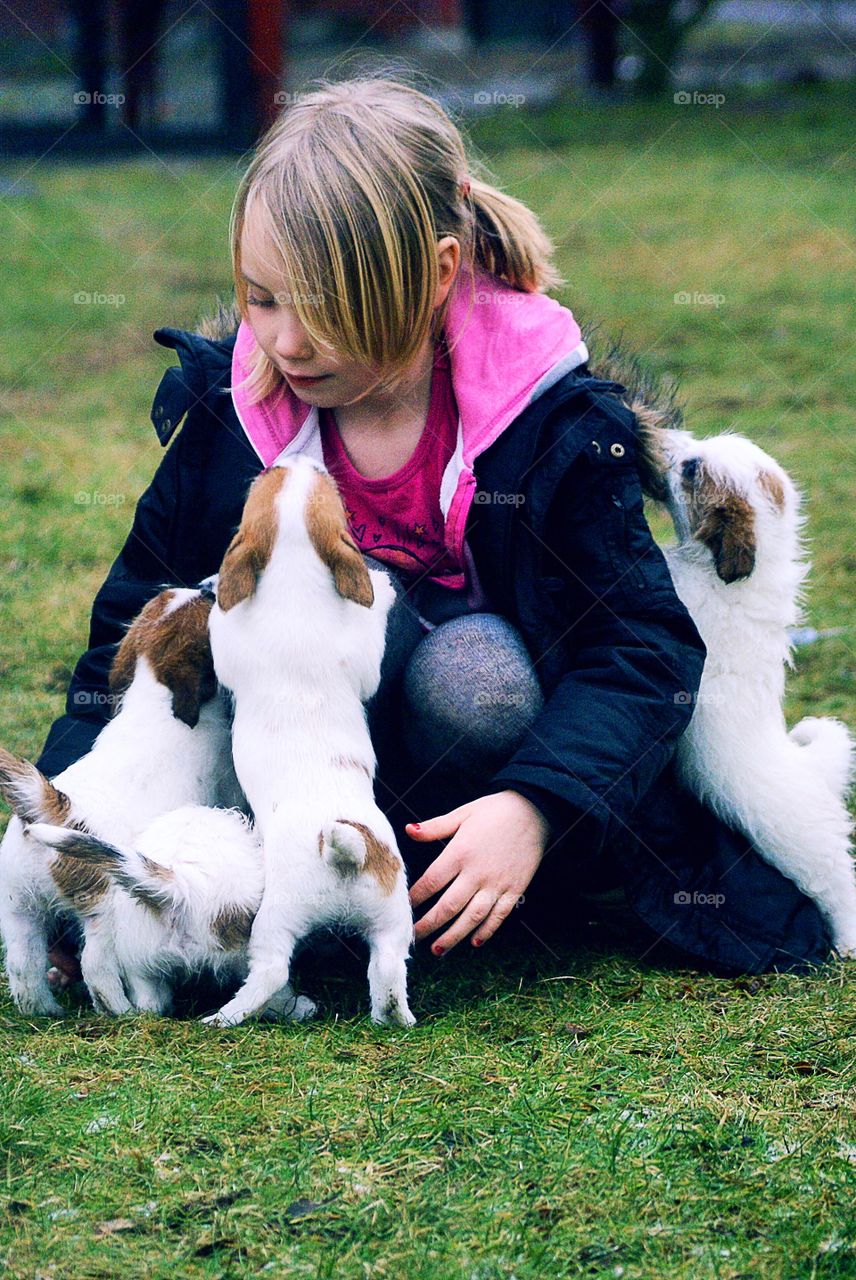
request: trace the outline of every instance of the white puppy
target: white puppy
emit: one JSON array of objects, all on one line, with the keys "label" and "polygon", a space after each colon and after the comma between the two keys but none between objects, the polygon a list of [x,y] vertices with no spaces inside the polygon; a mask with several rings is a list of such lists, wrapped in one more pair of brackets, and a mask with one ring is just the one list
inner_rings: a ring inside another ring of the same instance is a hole
[{"label": "white puppy", "polygon": [[[121,849],[85,831],[37,823],[26,829],[27,835],[58,857],[74,860],[108,875],[117,890],[81,907],[87,929],[95,923],[112,931],[116,967],[136,1011],[166,1014],[171,1008],[174,981],[206,972],[221,981],[246,979],[250,930],[263,893],[263,872],[261,844],[248,819],[238,811],[187,805],[155,819],[138,838],[134,848]],[[315,1004],[285,987],[268,1003],[264,1015],[302,1020],[314,1013]]]},{"label": "white puppy", "polygon": [[678,743],[677,764],[682,782],[725,821],[743,831],[767,859],[814,899],[832,926],[834,947],[844,956],[856,956],[856,879],[850,847],[851,820],[844,802],[853,772],[854,744],[847,727],[834,719],[808,717],[788,732],[783,713],[785,666],[792,663],[787,629],[799,620],[802,588],[810,567],[802,553],[800,499],[791,479],[775,461],[747,439],[730,433],[699,442],[683,431],[664,432],[660,441],[668,462],[669,507],[680,544],[665,552],[676,589],[707,645],[707,658],[691,724]]},{"label": "white puppy", "polygon": [[243,988],[210,1022],[230,1026],[258,1013],[287,980],[296,943],[319,925],[347,924],[365,934],[370,947],[369,978],[373,1021],[413,1024],[406,997],[406,965],[413,929],[404,868],[391,826],[373,798],[375,760],[363,704],[378,688],[387,616],[396,594],[386,573],[369,570],[349,534],[343,505],[332,479],[318,463],[300,455],[262,474],[251,487],[240,527],[223,560],[209,631],[218,679],[234,697],[233,753],[236,769],[264,842],[265,888],[250,940],[250,974]]},{"label": "white puppy", "polygon": [[[232,767],[229,720],[225,699],[216,684],[208,637],[211,600],[197,589],[166,589],[147,604],[121,641],[111,670],[110,686],[119,706],[87,754],[57,776],[55,786],[32,766],[0,749],[0,793],[15,811],[0,847],[0,924],[11,992],[16,1005],[25,1013],[61,1016],[63,1011],[48,983],[48,937],[54,925],[78,917],[115,890],[106,874],[77,860],[47,857],[44,849],[25,837],[22,820],[78,827],[121,846],[131,845],[155,817],[186,804],[238,806],[244,801]],[[130,1012],[132,1007],[119,979],[113,949],[108,912],[100,912],[87,930],[80,964],[95,1007],[114,1014]]]}]

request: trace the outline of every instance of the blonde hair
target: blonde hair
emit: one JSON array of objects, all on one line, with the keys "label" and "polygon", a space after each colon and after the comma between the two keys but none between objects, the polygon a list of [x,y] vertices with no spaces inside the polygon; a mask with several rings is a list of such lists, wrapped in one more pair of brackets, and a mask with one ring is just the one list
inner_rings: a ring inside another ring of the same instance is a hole
[{"label": "blonde hair", "polygon": [[[554,248],[535,215],[523,204],[474,174],[461,133],[442,107],[427,95],[398,80],[373,75],[322,84],[316,90],[296,96],[262,138],[239,187],[232,210],[230,233],[236,297],[242,317],[247,316],[247,285],[241,269],[241,237],[248,222],[278,257],[274,264],[293,290],[289,299],[311,341],[380,371],[384,386],[393,386],[422,346],[427,335],[440,335],[446,306],[433,310],[438,283],[437,240],[449,234],[461,242],[461,267],[487,271],[517,290],[537,292],[563,283],[552,263]],[[284,387],[284,378],[257,346],[244,387],[253,403]]]}]

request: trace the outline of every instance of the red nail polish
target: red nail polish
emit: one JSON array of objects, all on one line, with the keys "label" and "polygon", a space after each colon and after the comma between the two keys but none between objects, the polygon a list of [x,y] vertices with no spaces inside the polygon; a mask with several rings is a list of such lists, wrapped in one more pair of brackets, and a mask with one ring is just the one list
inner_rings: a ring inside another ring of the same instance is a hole
[{"label": "red nail polish", "polygon": [[432,948],[433,952],[436,956],[442,956],[445,950],[442,946],[438,944],[434,944]]},{"label": "red nail polish", "polygon": [[421,830],[421,824],[417,822],[413,822],[406,824],[416,830]]},{"label": "red nail polish", "polygon": [[473,941],[473,945],[476,947],[480,947],[484,941],[482,939],[474,938]]}]

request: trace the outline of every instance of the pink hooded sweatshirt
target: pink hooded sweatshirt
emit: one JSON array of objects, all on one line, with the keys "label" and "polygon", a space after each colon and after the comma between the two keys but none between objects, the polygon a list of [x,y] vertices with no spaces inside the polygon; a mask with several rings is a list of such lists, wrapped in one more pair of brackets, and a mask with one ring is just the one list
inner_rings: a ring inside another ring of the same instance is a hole
[{"label": "pink hooded sweatshirt", "polygon": [[[474,460],[494,442],[519,415],[567,373],[586,361],[589,355],[579,327],[570,310],[543,294],[517,291],[487,273],[477,272],[472,293],[469,274],[462,270],[455,283],[443,328],[450,353],[452,382],[459,413],[457,447],[443,474],[439,501],[445,524],[445,544],[457,563],[464,563],[471,569],[473,607],[477,607],[480,597],[471,554],[464,540],[466,520],[476,489]],[[236,414],[251,444],[265,466],[280,462],[292,453],[303,452],[324,463],[317,409],[300,400],[288,387],[251,406],[241,385],[249,375],[248,361],[256,343],[248,322],[241,321],[233,353],[231,392]],[[448,587],[463,587],[463,577],[449,578]]]}]

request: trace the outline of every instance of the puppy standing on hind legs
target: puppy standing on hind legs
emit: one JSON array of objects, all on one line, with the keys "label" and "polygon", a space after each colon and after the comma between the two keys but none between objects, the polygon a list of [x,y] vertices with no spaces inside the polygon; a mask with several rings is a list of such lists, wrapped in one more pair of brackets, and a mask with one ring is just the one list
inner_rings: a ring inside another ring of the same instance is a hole
[{"label": "puppy standing on hind legs", "polygon": [[254,1015],[288,978],[295,945],[314,928],[345,920],[366,935],[371,951],[369,974],[373,1020],[409,1025],[415,1021],[406,1001],[406,961],[414,932],[403,863],[389,822],[374,800],[373,781],[376,762],[363,704],[379,686],[387,616],[396,594],[386,574],[368,568],[349,534],[344,509],[333,480],[319,464],[304,456],[296,456],[262,474],[251,487],[240,527],[223,560],[210,624],[216,674],[234,697],[233,750],[236,770],[264,841],[265,888],[251,936],[249,977],[234,999],[206,1022],[233,1026]]},{"label": "puppy standing on hind legs", "polygon": [[664,432],[660,441],[668,463],[669,505],[679,542],[665,553],[676,589],[707,646],[707,658],[692,720],[678,744],[676,759],[681,782],[725,821],[746,833],[763,856],[813,898],[830,923],[835,948],[843,957],[856,957],[856,874],[850,844],[852,825],[845,801],[853,771],[854,743],[847,726],[833,719],[808,717],[787,732],[783,711],[786,666],[791,662],[788,629],[798,621],[800,596],[809,569],[800,544],[799,496],[789,477],[776,462],[748,440],[730,433],[699,442],[683,431]]}]

